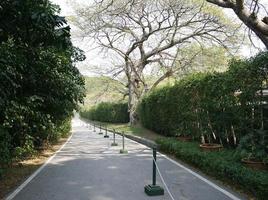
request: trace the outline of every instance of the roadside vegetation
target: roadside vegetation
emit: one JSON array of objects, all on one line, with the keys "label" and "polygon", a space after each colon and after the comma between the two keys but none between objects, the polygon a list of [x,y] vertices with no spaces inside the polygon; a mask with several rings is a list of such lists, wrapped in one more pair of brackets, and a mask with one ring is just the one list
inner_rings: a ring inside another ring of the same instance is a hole
[{"label": "roadside vegetation", "polygon": [[34,1],[30,0],[7,0],[0,2],[0,180],[0,198],[44,162],[45,158],[51,155],[58,147],[51,150],[52,146],[69,135],[74,111],[79,109],[85,100],[85,104],[80,111],[81,116],[100,125],[156,141],[162,151],[169,153],[210,175],[237,186],[257,199],[267,199],[268,191],[268,52],[262,52],[249,59],[234,59],[227,64],[230,56],[238,58],[239,44],[243,42],[240,26],[229,19],[221,9],[209,3],[239,11],[236,15],[252,13],[244,19],[252,19],[245,25],[255,33],[267,49],[267,15],[261,20],[256,17],[261,15],[260,10],[263,6],[256,1],[250,0],[246,3],[235,4],[227,0],[223,2],[215,0],[199,1],[178,0],[170,1],[161,0],[149,1],[132,0],[114,1],[106,0],[96,1],[88,8],[84,5],[75,8],[76,17],[71,17],[77,28],[86,32],[86,36],[96,43],[91,46],[97,47],[111,65],[105,66],[107,77],[84,78],[74,64],[85,59],[84,52],[71,43],[70,29],[65,18],[59,15],[60,8],[47,0]]},{"label": "roadside vegetation", "polygon": [[[124,124],[124,121],[108,121],[105,117],[109,111],[103,113],[102,107],[108,107],[119,115],[127,115],[127,108],[123,113],[117,112],[111,108],[114,104],[110,104],[103,103],[91,110],[85,111],[89,115],[82,114],[81,116],[94,121],[102,121],[100,122],[93,122],[117,131],[142,137],[156,141],[159,145],[159,150],[173,155],[177,158],[186,162],[206,173],[233,185],[258,199],[264,199],[267,197],[268,179],[267,162],[268,164],[268,126],[267,96],[266,92],[268,75],[268,54],[264,52],[249,59],[231,61],[228,70],[224,72],[201,73],[193,74],[179,80],[173,85],[163,87],[156,89],[144,97],[141,101],[138,107],[139,117],[141,124],[134,125]],[[263,167],[257,169],[253,169],[240,162],[244,160],[252,161],[261,163]],[[217,145],[220,147],[217,151],[203,150],[199,147],[200,144]],[[92,117],[91,113],[99,114],[99,118]],[[188,142],[184,141],[186,137]]]},{"label": "roadside vegetation", "polygon": [[78,108],[78,104],[83,102],[84,92],[84,80],[74,63],[85,58],[82,51],[72,45],[70,38],[70,28],[63,17],[59,16],[59,7],[50,3],[48,0],[36,1],[27,0],[23,1],[17,0],[11,1],[1,1],[0,6],[0,78],[1,82],[0,87],[0,182],[2,183],[9,179],[13,178],[11,173],[7,178],[7,173],[15,167],[23,165],[23,162],[33,156],[39,155],[39,151],[47,148],[52,144],[56,143],[61,137],[65,137],[69,134],[71,125],[70,124],[73,111]]},{"label": "roadside vegetation", "polygon": [[90,119],[96,121],[108,122],[117,123],[126,123],[129,121],[128,108],[127,103],[111,103],[107,102],[105,103],[103,102],[93,107],[89,110],[81,111],[80,114],[82,117]]}]

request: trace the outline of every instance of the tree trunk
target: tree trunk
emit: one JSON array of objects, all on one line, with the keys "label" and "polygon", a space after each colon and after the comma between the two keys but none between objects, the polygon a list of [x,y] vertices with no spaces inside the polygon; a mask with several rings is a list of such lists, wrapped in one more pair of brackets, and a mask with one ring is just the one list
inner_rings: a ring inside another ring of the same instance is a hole
[{"label": "tree trunk", "polygon": [[129,114],[130,122],[129,120],[130,125],[134,125],[137,124],[138,121],[136,111],[134,110],[130,110]]},{"label": "tree trunk", "polygon": [[129,114],[129,118],[130,122],[129,120],[130,125],[135,125],[137,123],[138,119],[137,113],[136,110],[138,101],[137,92],[138,92],[136,87],[135,84],[133,77],[132,77],[128,87],[129,89],[129,95],[128,106]]},{"label": "tree trunk", "polygon": [[134,95],[133,93],[129,95],[129,118],[130,122],[129,120],[130,125],[134,125],[137,124],[138,120],[137,108],[137,104],[138,100],[136,96],[135,97],[135,93]]},{"label": "tree trunk", "polygon": [[135,99],[134,95],[130,90],[129,95],[128,109],[129,111],[129,121],[130,125],[133,125],[137,123],[136,114],[136,110],[135,112],[134,106],[135,100],[133,99]]}]

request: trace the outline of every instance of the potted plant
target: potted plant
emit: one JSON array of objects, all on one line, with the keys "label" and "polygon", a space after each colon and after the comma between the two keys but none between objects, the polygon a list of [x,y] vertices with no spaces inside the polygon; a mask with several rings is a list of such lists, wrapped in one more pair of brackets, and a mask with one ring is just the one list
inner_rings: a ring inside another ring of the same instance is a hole
[{"label": "potted plant", "polygon": [[218,142],[218,138],[214,130],[213,129],[210,121],[208,117],[207,124],[203,123],[202,125],[201,123],[201,129],[200,127],[201,133],[201,144],[198,146],[204,151],[219,151],[223,148],[222,144],[216,143]]},{"label": "potted plant", "polygon": [[205,151],[211,152],[212,151],[219,151],[224,147],[220,144],[212,143],[203,143],[199,145],[202,150]]},{"label": "potted plant", "polygon": [[204,151],[209,151],[207,152],[215,151],[219,151],[224,147],[221,144],[215,143],[212,142],[211,135],[209,131],[208,130],[204,130],[202,131],[201,140],[201,144],[198,146]]},{"label": "potted plant", "polygon": [[268,131],[266,130],[259,129],[257,130],[253,130],[248,134],[243,137],[240,141],[238,148],[238,152],[240,153],[242,157],[242,161],[245,165],[254,169],[267,169],[268,157]]},{"label": "potted plant", "polygon": [[178,130],[177,128],[176,134],[176,138],[177,140],[186,142],[187,141],[191,141],[192,139],[191,131],[192,130],[188,129],[179,128]]}]

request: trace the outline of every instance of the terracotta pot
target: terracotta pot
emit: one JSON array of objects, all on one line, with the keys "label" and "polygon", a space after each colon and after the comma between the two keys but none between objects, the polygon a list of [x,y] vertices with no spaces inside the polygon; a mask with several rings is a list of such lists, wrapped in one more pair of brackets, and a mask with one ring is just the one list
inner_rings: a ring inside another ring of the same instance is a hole
[{"label": "terracotta pot", "polygon": [[200,148],[204,151],[210,151],[208,152],[213,151],[220,151],[223,147],[223,146],[219,144],[209,143],[203,143],[205,144],[200,144]]},{"label": "terracotta pot", "polygon": [[177,140],[187,142],[187,141],[191,141],[192,139],[192,137],[188,136],[179,136],[178,135]]},{"label": "terracotta pot", "polygon": [[248,167],[252,168],[252,169],[267,170],[267,165],[265,165],[265,163],[261,161],[252,160],[245,158],[244,157],[241,161]]}]

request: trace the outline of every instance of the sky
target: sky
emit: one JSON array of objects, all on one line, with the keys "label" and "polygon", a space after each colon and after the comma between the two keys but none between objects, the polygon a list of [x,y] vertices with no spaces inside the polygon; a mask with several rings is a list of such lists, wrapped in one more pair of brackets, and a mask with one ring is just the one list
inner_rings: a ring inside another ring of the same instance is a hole
[{"label": "sky", "polygon": [[[73,27],[70,23],[71,29],[71,36],[73,44],[81,49],[85,51],[86,59],[86,60],[77,64],[77,67],[82,74],[88,76],[96,76],[99,74],[97,73],[92,72],[92,68],[88,67],[91,66],[107,66],[109,65],[108,60],[101,56],[101,55],[98,50],[95,49],[94,46],[91,41],[84,38],[77,38],[75,32],[75,27]],[[51,2],[60,6],[61,8],[61,13],[59,13],[63,16],[71,16],[75,14],[72,8],[71,2],[83,3],[88,4],[92,3],[95,0],[51,0]],[[248,57],[255,54],[256,50],[255,49],[246,47],[247,48],[243,48],[242,53],[245,57]],[[236,15],[234,14],[232,10],[228,9],[224,9],[224,12],[231,18],[238,20]],[[268,9],[268,0],[261,0],[265,5]]]},{"label": "sky", "polygon": [[[92,42],[88,41],[88,40],[75,37],[75,27],[73,27],[70,23],[71,29],[71,36],[74,46],[78,47],[84,51],[86,55],[86,60],[82,62],[77,63],[77,67],[82,74],[86,76],[96,76],[99,74],[95,74],[88,66],[100,65],[105,65],[104,59],[100,56],[98,55],[98,51],[97,51],[93,49],[92,51]],[[59,13],[63,16],[70,16],[75,14],[73,10],[72,9],[71,1],[69,0],[51,0],[52,3],[59,5],[61,9],[61,13]],[[92,0],[75,0],[76,2],[80,3],[90,3],[94,1]]]}]

